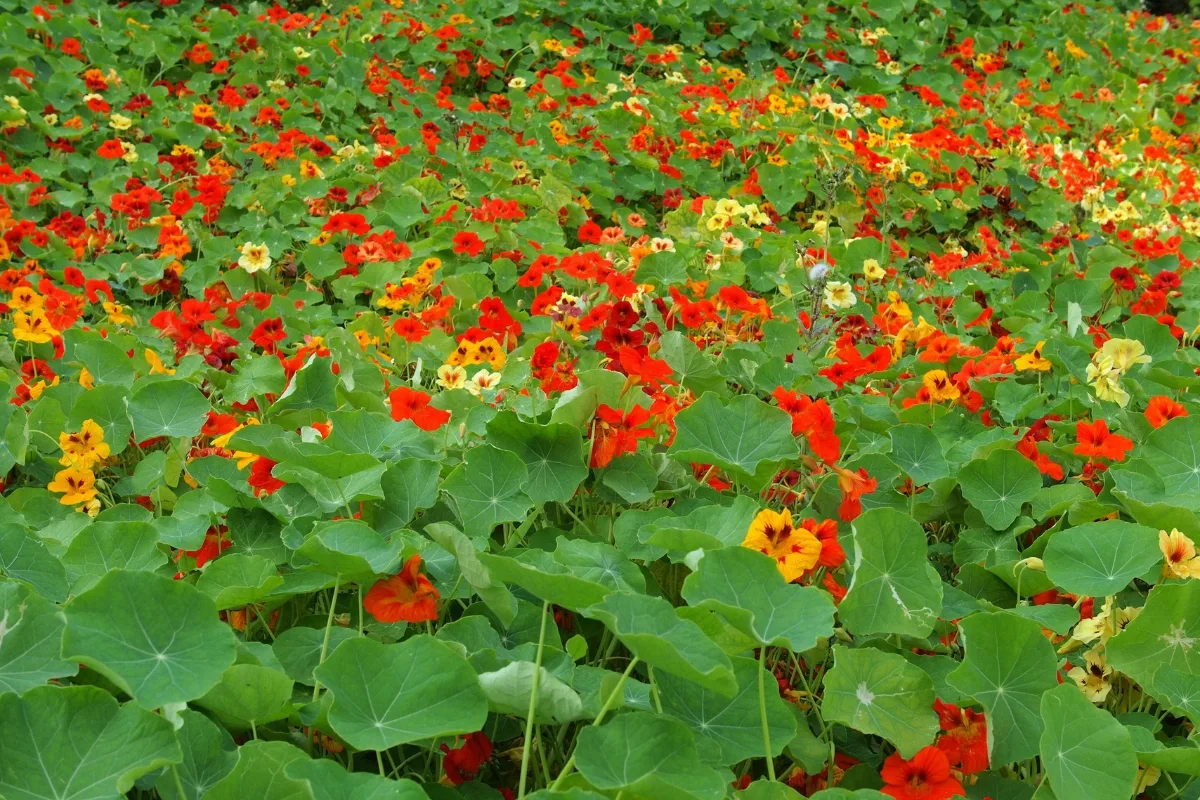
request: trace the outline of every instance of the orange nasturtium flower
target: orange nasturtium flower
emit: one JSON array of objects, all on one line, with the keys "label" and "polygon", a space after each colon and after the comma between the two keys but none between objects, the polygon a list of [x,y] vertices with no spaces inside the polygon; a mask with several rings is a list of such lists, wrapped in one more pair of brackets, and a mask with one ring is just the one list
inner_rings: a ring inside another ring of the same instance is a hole
[{"label": "orange nasturtium flower", "polygon": [[1160,530],[1160,549],[1164,556],[1165,561],[1162,572],[1164,578],[1190,579],[1200,577],[1200,560],[1193,541],[1177,529],[1172,529],[1170,533]]},{"label": "orange nasturtium flower", "polygon": [[54,480],[46,486],[50,491],[64,494],[59,503],[66,505],[76,505],[89,502],[96,496],[97,491],[94,487],[95,481],[94,473],[89,469],[81,469],[69,467],[58,472]]},{"label": "orange nasturtium flower", "polygon": [[816,565],[821,555],[822,544],[812,532],[802,527],[794,526],[790,511],[786,508],[781,512],[765,509],[757,514],[747,532],[742,545],[763,553],[775,559],[780,572],[788,582],[794,581]]},{"label": "orange nasturtium flower", "polygon": [[390,623],[402,621],[415,623],[437,619],[437,603],[440,595],[428,578],[419,573],[422,558],[414,554],[404,565],[398,574],[376,582],[368,592],[363,603],[365,610],[381,622]]}]

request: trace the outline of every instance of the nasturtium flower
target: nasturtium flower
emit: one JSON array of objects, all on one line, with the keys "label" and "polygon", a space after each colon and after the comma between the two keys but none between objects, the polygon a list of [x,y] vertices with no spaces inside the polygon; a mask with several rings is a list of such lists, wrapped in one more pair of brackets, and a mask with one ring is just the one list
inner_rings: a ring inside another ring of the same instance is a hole
[{"label": "nasturtium flower", "polygon": [[825,285],[823,299],[825,308],[831,310],[843,310],[854,306],[858,301],[851,285],[845,282],[831,281]]},{"label": "nasturtium flower", "polygon": [[92,466],[108,457],[111,452],[110,445],[104,442],[104,429],[92,419],[87,419],[80,426],[79,431],[73,433],[63,432],[59,433],[59,445],[63,452],[60,462],[63,466],[74,467],[80,469],[91,469]]},{"label": "nasturtium flower", "polygon": [[948,800],[953,797],[966,795],[960,780],[953,777],[947,755],[937,747],[927,745],[909,760],[902,758],[899,753],[893,753],[884,762],[880,775],[885,785],[879,791],[895,800]]},{"label": "nasturtium flower", "polygon": [[1164,563],[1162,574],[1164,578],[1190,579],[1195,578],[1200,578],[1200,558],[1197,553],[1193,540],[1178,530],[1173,528],[1170,533],[1160,529],[1159,540],[1159,545],[1164,557]]},{"label": "nasturtium flower", "polygon": [[451,416],[450,412],[430,406],[431,396],[424,392],[401,385],[389,394],[392,418],[397,421],[410,420],[424,431],[436,430],[448,422]]},{"label": "nasturtium flower", "polygon": [[923,387],[927,390],[931,402],[937,403],[945,401],[955,401],[961,397],[961,391],[945,370],[935,369],[925,373],[922,378]]},{"label": "nasturtium flower", "polygon": [[1039,341],[1031,352],[1022,355],[1017,358],[1014,363],[1014,368],[1019,371],[1039,371],[1043,372],[1052,370],[1052,363],[1042,355],[1043,349],[1045,345],[1045,341]]},{"label": "nasturtium flower", "polygon": [[238,260],[238,265],[247,272],[252,274],[270,268],[272,261],[268,246],[264,244],[245,243],[240,247],[241,255]]},{"label": "nasturtium flower", "polygon": [[467,381],[467,375],[466,370],[459,366],[448,364],[444,364],[438,368],[436,384],[443,389],[450,390],[464,388]]},{"label": "nasturtium flower", "polygon": [[1160,395],[1150,399],[1144,415],[1148,423],[1154,428],[1160,428],[1173,418],[1189,416],[1185,406],[1169,397],[1164,395]]},{"label": "nasturtium flower", "polygon": [[887,273],[885,269],[881,266],[878,260],[871,258],[863,261],[863,271],[864,275],[868,281],[877,282],[883,280]]},{"label": "nasturtium flower", "polygon": [[64,505],[77,505],[90,502],[96,496],[95,475],[89,468],[68,467],[56,473],[55,478],[46,487],[49,491],[63,494],[59,502]]},{"label": "nasturtium flower", "polygon": [[469,393],[476,397],[482,397],[485,391],[492,391],[498,387],[501,377],[500,373],[489,372],[485,369],[481,369],[474,374],[463,386]]},{"label": "nasturtium flower", "polygon": [[939,718],[939,724],[943,733],[938,739],[936,745],[938,749],[945,753],[950,763],[964,774],[975,774],[988,769],[989,765],[987,726],[985,715],[972,710],[943,702],[935,699],[934,708]]},{"label": "nasturtium flower", "polygon": [[1145,354],[1145,346],[1138,340],[1113,338],[1106,341],[1096,353],[1097,361],[1107,358],[1112,360],[1112,365],[1123,374],[1137,364],[1152,362],[1151,356]]},{"label": "nasturtium flower", "polygon": [[1097,648],[1089,651],[1084,655],[1084,666],[1076,666],[1069,670],[1067,675],[1081,690],[1090,702],[1097,704],[1103,703],[1108,696],[1112,688],[1109,678],[1112,673],[1112,668],[1108,666],[1102,651]]},{"label": "nasturtium flower", "polygon": [[1079,444],[1073,449],[1074,454],[1090,458],[1103,458],[1115,461],[1122,461],[1134,445],[1132,441],[1125,437],[1109,432],[1106,420],[1098,420],[1091,424],[1081,421],[1076,424],[1076,437]]},{"label": "nasturtium flower", "polygon": [[780,512],[765,508],[757,514],[750,526],[742,543],[744,547],[756,550],[775,559],[779,571],[788,582],[797,580],[816,565],[821,555],[821,544],[812,531],[794,525],[790,510],[786,509]]},{"label": "nasturtium flower", "polygon": [[43,310],[35,309],[31,313],[15,312],[13,319],[14,323],[13,336],[16,340],[39,344],[47,343],[60,334],[58,330],[54,329]]},{"label": "nasturtium flower", "polygon": [[363,601],[363,608],[380,622],[389,623],[402,622],[417,623],[438,619],[437,605],[440,595],[429,579],[419,572],[422,561],[419,555],[414,554],[407,560],[398,574],[378,581],[370,588]]}]

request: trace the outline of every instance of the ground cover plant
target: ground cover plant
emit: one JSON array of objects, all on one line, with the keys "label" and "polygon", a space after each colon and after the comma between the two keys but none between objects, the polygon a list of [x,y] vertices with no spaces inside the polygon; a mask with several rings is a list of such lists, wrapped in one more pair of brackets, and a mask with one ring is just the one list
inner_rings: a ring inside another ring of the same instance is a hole
[{"label": "ground cover plant", "polygon": [[469,798],[1030,800],[1200,798],[1200,404],[1200,271],[1196,136],[1200,27],[1189,20],[1082,3],[926,0],[831,2],[404,0],[297,5],[0,0],[0,472],[0,796],[7,800]]}]

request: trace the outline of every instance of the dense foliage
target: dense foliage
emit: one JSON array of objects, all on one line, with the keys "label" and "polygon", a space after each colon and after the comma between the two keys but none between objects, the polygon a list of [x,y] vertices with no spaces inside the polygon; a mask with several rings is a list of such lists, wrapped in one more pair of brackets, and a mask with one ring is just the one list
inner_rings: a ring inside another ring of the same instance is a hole
[{"label": "dense foliage", "polygon": [[1197,142],[1200,27],[1191,21],[1076,3],[935,0],[791,1],[403,0],[297,5],[0,0],[0,392],[0,796],[8,800],[446,798],[673,800],[840,798],[1051,800],[1200,798],[1200,403],[1200,242]]}]

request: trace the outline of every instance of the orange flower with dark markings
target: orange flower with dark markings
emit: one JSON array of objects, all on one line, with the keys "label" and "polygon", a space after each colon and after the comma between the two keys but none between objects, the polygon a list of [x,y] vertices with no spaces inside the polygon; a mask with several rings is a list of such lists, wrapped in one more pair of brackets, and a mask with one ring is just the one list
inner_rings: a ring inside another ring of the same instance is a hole
[{"label": "orange flower with dark markings", "polygon": [[1134,446],[1132,441],[1125,437],[1110,433],[1105,420],[1098,420],[1091,424],[1082,421],[1077,423],[1076,434],[1079,443],[1073,450],[1074,454],[1090,458],[1100,457],[1115,461],[1122,461]]},{"label": "orange flower with dark markings", "polygon": [[1160,428],[1173,418],[1188,416],[1188,411],[1182,404],[1173,400],[1169,396],[1161,395],[1150,399],[1149,403],[1144,415],[1148,423],[1154,428]]}]

